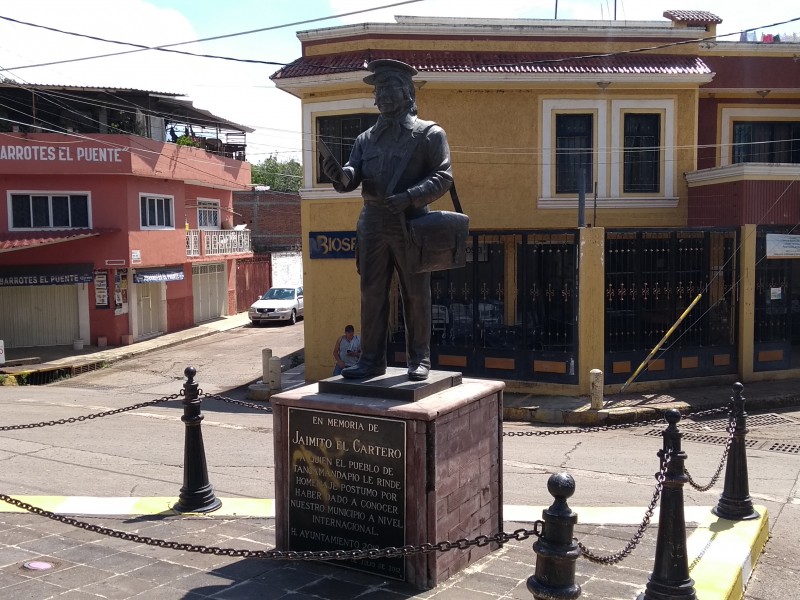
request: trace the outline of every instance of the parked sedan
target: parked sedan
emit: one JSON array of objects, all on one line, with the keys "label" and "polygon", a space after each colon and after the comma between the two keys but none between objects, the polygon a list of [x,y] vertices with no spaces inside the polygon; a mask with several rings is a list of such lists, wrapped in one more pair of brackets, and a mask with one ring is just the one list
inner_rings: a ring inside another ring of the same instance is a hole
[{"label": "parked sedan", "polygon": [[303,287],[272,287],[262,297],[250,306],[248,313],[249,319],[253,325],[270,321],[288,321],[293,325],[298,317],[302,317],[304,312]]}]

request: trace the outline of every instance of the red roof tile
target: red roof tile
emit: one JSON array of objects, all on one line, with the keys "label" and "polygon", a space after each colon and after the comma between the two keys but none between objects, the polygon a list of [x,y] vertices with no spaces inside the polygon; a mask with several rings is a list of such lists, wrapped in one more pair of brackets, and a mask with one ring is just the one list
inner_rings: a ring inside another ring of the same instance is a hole
[{"label": "red roof tile", "polygon": [[705,24],[717,24],[722,23],[722,19],[718,16],[710,12],[697,10],[668,10],[663,13],[663,16],[675,22]]},{"label": "red roof tile", "polygon": [[385,51],[377,52],[367,50],[342,54],[304,57],[297,60],[276,72],[271,79],[284,79],[315,76],[364,70],[369,61],[380,58],[391,58],[411,64],[421,73],[507,73],[530,74],[609,74],[704,75],[712,72],[699,57],[682,55],[632,54],[617,54],[606,56],[581,56],[562,54],[523,53],[463,52],[429,52]]},{"label": "red roof tile", "polygon": [[42,246],[78,240],[97,236],[108,233],[118,232],[118,229],[88,229],[82,230],[40,231],[24,232],[0,233],[0,253],[37,248]]}]

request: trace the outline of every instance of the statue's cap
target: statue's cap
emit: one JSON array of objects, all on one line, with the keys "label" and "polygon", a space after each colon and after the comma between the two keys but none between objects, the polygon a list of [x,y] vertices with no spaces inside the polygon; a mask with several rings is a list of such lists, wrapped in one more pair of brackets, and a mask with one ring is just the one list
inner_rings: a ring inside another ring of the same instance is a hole
[{"label": "statue's cap", "polygon": [[386,76],[394,76],[409,80],[419,72],[410,65],[401,61],[390,59],[378,59],[370,62],[366,67],[372,73],[362,80],[369,85],[374,85]]}]

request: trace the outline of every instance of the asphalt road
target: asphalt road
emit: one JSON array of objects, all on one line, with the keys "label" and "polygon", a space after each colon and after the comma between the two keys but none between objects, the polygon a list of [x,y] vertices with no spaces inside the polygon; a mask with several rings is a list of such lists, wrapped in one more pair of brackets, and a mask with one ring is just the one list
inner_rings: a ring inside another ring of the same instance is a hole
[{"label": "asphalt road", "polygon": [[[124,496],[178,496],[183,476],[183,407],[178,399],[103,418],[52,427],[0,432],[0,492],[11,495]],[[6,425],[61,419],[125,407],[178,393],[184,381],[183,368],[194,365],[202,390],[244,401],[247,385],[261,378],[261,349],[271,347],[275,356],[285,356],[302,348],[302,322],[292,327],[243,327],[117,363],[105,369],[48,386],[0,388],[0,422]],[[545,482],[551,473],[566,470],[574,476],[577,489],[569,504],[574,507],[624,506],[641,516],[652,495],[661,439],[658,427],[639,427],[594,433],[504,438],[504,505],[549,505]],[[754,503],[768,506],[772,536],[748,589],[747,599],[760,600],[797,597],[800,557],[793,533],[800,521],[800,410],[750,415],[749,450],[750,490]],[[273,497],[272,414],[207,398],[203,403],[203,433],[210,480],[219,497]],[[697,482],[707,482],[720,462],[725,436],[723,421],[699,424],[683,422],[688,467]],[[715,505],[722,490],[722,482],[704,494],[685,486],[686,505]],[[540,425],[506,423],[504,429],[534,433],[549,430]]]}]

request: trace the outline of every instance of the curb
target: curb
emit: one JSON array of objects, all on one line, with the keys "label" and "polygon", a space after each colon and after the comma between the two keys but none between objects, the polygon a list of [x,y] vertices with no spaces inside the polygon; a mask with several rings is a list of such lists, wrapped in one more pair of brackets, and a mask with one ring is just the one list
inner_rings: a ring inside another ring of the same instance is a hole
[{"label": "curb", "polygon": [[754,506],[759,514],[759,519],[740,521],[733,521],[717,518],[711,514],[707,522],[700,525],[687,541],[687,552],[691,563],[696,562],[690,573],[695,582],[697,597],[703,600],[742,600],[750,577],[769,537],[768,514],[765,506]]},{"label": "curb", "polygon": [[676,401],[658,406],[593,409],[587,404],[574,409],[550,408],[539,406],[521,407],[503,405],[503,421],[556,425],[566,425],[587,427],[634,423],[660,419],[666,410],[676,408],[683,414],[696,408],[685,402]]}]

